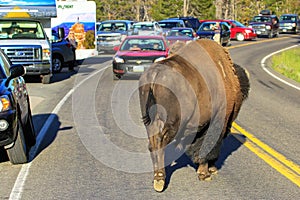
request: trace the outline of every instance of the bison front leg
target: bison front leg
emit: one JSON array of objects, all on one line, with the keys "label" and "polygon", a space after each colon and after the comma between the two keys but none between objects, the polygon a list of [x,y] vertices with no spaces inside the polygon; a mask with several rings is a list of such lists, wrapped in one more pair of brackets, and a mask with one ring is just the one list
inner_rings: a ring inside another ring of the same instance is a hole
[{"label": "bison front leg", "polygon": [[209,170],[208,163],[206,160],[201,160],[199,164],[199,166],[197,170],[197,172],[199,180],[211,180],[211,174]]}]

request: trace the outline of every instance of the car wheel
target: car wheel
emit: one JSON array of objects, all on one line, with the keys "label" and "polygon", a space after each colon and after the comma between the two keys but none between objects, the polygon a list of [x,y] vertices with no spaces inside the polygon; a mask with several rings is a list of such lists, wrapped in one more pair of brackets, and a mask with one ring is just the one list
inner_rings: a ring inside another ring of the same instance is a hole
[{"label": "car wheel", "polygon": [[63,65],[63,60],[60,56],[54,55],[52,59],[52,69],[53,73],[57,73],[61,72]]},{"label": "car wheel", "polygon": [[243,34],[241,33],[237,33],[236,38],[238,41],[244,41],[245,38]]},{"label": "car wheel", "polygon": [[13,164],[22,164],[27,162],[28,161],[27,156],[27,148],[24,136],[24,134],[22,126],[20,120],[18,120],[18,125],[17,130],[18,128],[17,134],[17,138],[13,147],[6,150],[10,161]]},{"label": "car wheel", "polygon": [[51,75],[49,74],[47,75],[42,75],[41,80],[42,78],[41,82],[44,84],[49,84],[50,82]]},{"label": "car wheel", "polygon": [[28,147],[30,147],[34,145],[35,145],[36,141],[36,135],[33,124],[32,116],[31,111],[29,106],[29,109],[27,121],[24,127],[25,132],[27,137],[24,139],[26,139],[26,143]]}]

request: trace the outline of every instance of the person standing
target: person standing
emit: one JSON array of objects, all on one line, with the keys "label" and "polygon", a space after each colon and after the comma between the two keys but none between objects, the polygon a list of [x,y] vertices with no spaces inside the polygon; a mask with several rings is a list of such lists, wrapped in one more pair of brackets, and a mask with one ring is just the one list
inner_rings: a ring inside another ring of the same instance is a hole
[{"label": "person standing", "polygon": [[74,54],[74,58],[73,63],[69,64],[69,70],[72,71],[74,70],[74,66],[78,65],[77,64],[76,59],[76,54],[77,44],[75,36],[73,31],[70,31],[67,37],[67,39],[70,43],[72,46],[72,50]]}]

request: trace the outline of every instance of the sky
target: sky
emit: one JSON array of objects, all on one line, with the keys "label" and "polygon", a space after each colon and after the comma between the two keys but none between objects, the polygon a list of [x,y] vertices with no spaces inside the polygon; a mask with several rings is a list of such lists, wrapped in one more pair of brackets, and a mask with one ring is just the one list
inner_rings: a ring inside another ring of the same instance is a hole
[{"label": "sky", "polygon": [[51,6],[56,5],[56,0],[1,0],[0,2],[0,6],[4,5],[11,6],[17,5],[28,6],[38,5],[39,6]]}]

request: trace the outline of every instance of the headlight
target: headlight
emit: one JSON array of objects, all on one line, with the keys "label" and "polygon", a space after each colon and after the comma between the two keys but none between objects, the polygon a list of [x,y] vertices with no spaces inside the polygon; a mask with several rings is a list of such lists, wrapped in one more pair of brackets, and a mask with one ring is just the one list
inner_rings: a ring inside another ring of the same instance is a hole
[{"label": "headlight", "polygon": [[121,58],[116,56],[115,58],[114,56],[114,62],[119,63],[124,63],[124,59]]},{"label": "headlight", "polygon": [[160,57],[156,59],[155,58],[154,62],[158,62],[165,59],[165,57]]},{"label": "headlight", "polygon": [[247,26],[250,28],[252,28],[252,25]]},{"label": "headlight", "polygon": [[270,30],[272,28],[270,27],[272,26],[268,25],[267,24],[266,29]]},{"label": "headlight", "polygon": [[50,49],[44,49],[42,50],[43,52],[43,60],[50,60],[50,57],[51,53]]},{"label": "headlight", "polygon": [[296,27],[296,23],[292,23],[292,27]]},{"label": "headlight", "polygon": [[0,97],[0,112],[6,111],[10,109],[11,109],[11,104],[9,99],[8,96],[4,95]]}]

